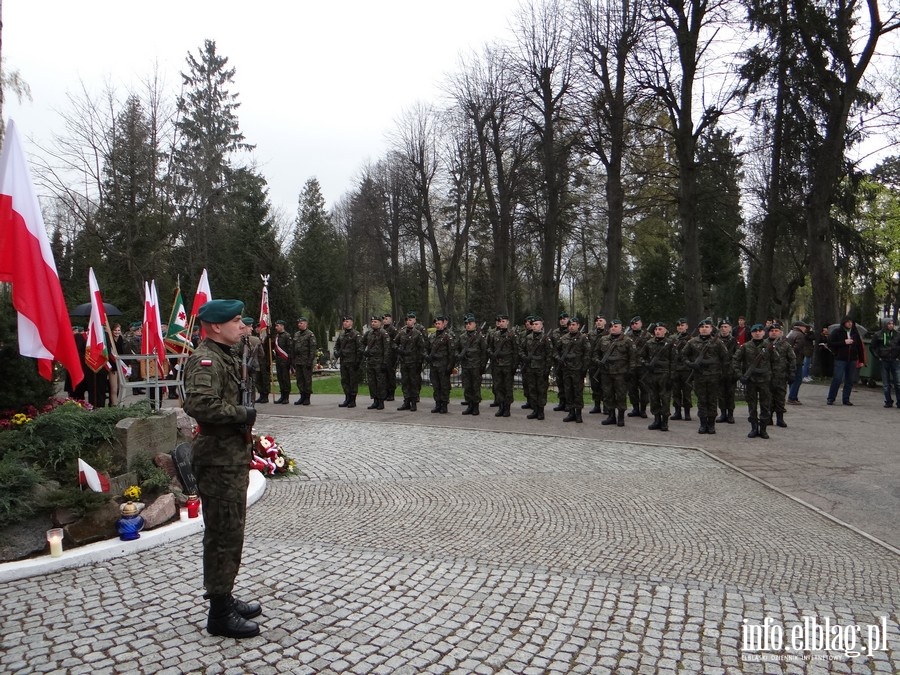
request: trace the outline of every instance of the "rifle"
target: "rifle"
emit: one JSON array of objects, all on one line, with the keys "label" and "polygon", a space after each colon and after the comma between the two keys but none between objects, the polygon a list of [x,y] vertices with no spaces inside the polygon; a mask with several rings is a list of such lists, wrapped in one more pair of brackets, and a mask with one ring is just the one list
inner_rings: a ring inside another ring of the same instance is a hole
[{"label": "rifle", "polygon": [[770,343],[770,345],[764,346],[760,349],[753,362],[742,375],[741,380],[743,382],[748,381],[752,373],[759,365],[763,356],[765,355],[767,351],[774,348],[774,343]]},{"label": "rifle", "polygon": [[253,392],[253,385],[250,373],[249,363],[250,355],[250,343],[248,335],[241,338],[242,346],[241,377],[240,387],[242,404],[247,407],[254,407]]},{"label": "rifle", "polygon": [[653,373],[656,365],[664,350],[668,350],[671,355],[673,344],[671,341],[669,341],[655,353],[653,358],[651,360],[646,366],[647,372]]},{"label": "rifle", "polygon": [[599,382],[601,372],[608,361],[615,347],[616,342],[622,337],[614,338],[611,337],[609,341],[609,345],[603,355],[597,367],[590,377],[595,381]]}]

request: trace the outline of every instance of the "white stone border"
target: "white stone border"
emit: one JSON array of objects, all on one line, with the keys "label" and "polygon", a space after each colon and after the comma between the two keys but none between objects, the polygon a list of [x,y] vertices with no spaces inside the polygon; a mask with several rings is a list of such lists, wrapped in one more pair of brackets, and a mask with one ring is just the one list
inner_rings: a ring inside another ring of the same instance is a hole
[{"label": "white stone border", "polygon": [[[130,541],[115,539],[108,540],[65,551],[61,557],[55,558],[48,555],[0,564],[0,583],[22,579],[70,568],[80,567],[149,549],[162,544],[189,536],[202,531],[204,527],[202,517],[185,521],[177,521],[161,527],[141,533],[138,539]],[[252,505],[262,497],[266,488],[266,479],[258,470],[251,470],[247,498],[247,506]]]}]

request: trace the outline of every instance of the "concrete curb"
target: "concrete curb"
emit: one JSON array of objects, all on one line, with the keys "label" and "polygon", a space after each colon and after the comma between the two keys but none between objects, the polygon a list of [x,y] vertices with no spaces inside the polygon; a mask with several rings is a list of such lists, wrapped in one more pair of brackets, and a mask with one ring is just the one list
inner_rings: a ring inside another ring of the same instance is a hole
[{"label": "concrete curb", "polygon": [[[186,521],[176,521],[168,525],[142,533],[138,539],[128,542],[117,539],[109,540],[65,551],[61,557],[53,558],[48,555],[23,560],[0,564],[0,583],[37,576],[65,569],[81,567],[145,550],[201,532],[204,528],[203,518],[199,518]],[[266,488],[266,479],[259,471],[251,470],[247,499],[247,506],[252,505],[262,497]]]}]

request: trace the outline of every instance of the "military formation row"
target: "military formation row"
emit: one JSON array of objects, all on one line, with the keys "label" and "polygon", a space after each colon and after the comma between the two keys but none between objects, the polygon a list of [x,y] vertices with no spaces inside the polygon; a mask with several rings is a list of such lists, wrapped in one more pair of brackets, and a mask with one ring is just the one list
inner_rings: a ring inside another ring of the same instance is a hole
[{"label": "military formation row", "polygon": [[[553,410],[566,412],[565,422],[581,423],[587,386],[593,403],[592,413],[605,413],[602,424],[624,426],[630,398],[629,417],[654,418],[648,428],[667,431],[669,420],[691,419],[692,399],[696,396],[699,433],[716,433],[716,422],[734,423],[735,394],[739,381],[747,398],[751,437],[767,438],[769,425],[787,426],[784,420],[787,388],[798,370],[795,346],[785,339],[782,324],[752,325],[746,342],[739,344],[727,319],[714,326],[711,319],[702,320],[693,336],[685,319],[679,320],[671,336],[666,323],[655,323],[645,330],[641,317],[634,317],[627,328],[618,320],[597,316],[591,331],[577,318],[560,315],[558,326],[545,331],[542,317],[530,316],[521,330],[510,328],[508,315],[498,314],[492,327],[485,331],[471,315],[464,318],[465,331],[453,336],[445,316],[438,316],[429,335],[410,312],[399,329],[385,316],[373,316],[365,334],[354,329],[352,317],[344,317],[332,356],[339,362],[344,399],[339,407],[355,408],[361,373],[365,371],[372,401],[368,409],[381,410],[400,388],[404,399],[398,410],[416,411],[420,398],[423,370],[427,367],[434,392],[433,413],[448,413],[451,375],[459,369],[464,396],[464,415],[479,415],[483,377],[489,373],[497,417],[509,417],[515,376],[520,371],[529,419],[543,420],[551,380],[559,393],[559,404]],[[296,374],[300,397],[295,404],[309,404],[316,349],[315,338],[302,319],[292,340],[282,326],[276,329],[274,355],[281,396],[275,403],[288,403],[292,369]]]}]

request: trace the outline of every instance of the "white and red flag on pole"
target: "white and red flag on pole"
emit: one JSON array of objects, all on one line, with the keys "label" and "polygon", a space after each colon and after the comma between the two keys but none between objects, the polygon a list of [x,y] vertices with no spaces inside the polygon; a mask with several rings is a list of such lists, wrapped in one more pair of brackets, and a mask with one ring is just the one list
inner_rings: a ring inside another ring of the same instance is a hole
[{"label": "white and red flag on pole", "polygon": [[38,359],[39,374],[47,380],[53,380],[52,361],[58,360],[69,373],[74,387],[84,378],[56,267],[28,166],[14,122],[9,120],[0,158],[0,281],[11,282],[13,305],[18,314],[18,341],[20,355]]},{"label": "white and red flag on pole", "polygon": [[87,485],[92,491],[102,493],[109,492],[110,486],[108,478],[97,471],[86,462],[80,458],[78,459],[79,479],[79,485]]},{"label": "white and red flag on pole", "polygon": [[265,340],[265,332],[267,329],[270,322],[269,307],[269,298],[267,285],[264,285],[262,292],[260,315],[258,327],[258,333],[261,339]]},{"label": "white and red flag on pole", "polygon": [[155,354],[161,369],[160,376],[164,377],[168,371],[168,364],[164,340],[162,333],[158,299],[154,280],[149,283],[145,282],[145,294],[144,315],[142,324],[141,347],[141,355],[148,355]]},{"label": "white and red flag on pole", "polygon": [[98,284],[93,269],[89,268],[89,283],[91,302],[91,312],[85,352],[85,362],[94,372],[98,372],[108,364],[109,356],[105,336],[105,327],[107,323],[107,318]]},{"label": "white and red flag on pole", "polygon": [[191,313],[192,318],[197,317],[200,307],[207,302],[213,299],[210,288],[208,279],[207,270],[204,268],[200,278],[192,306]]}]

